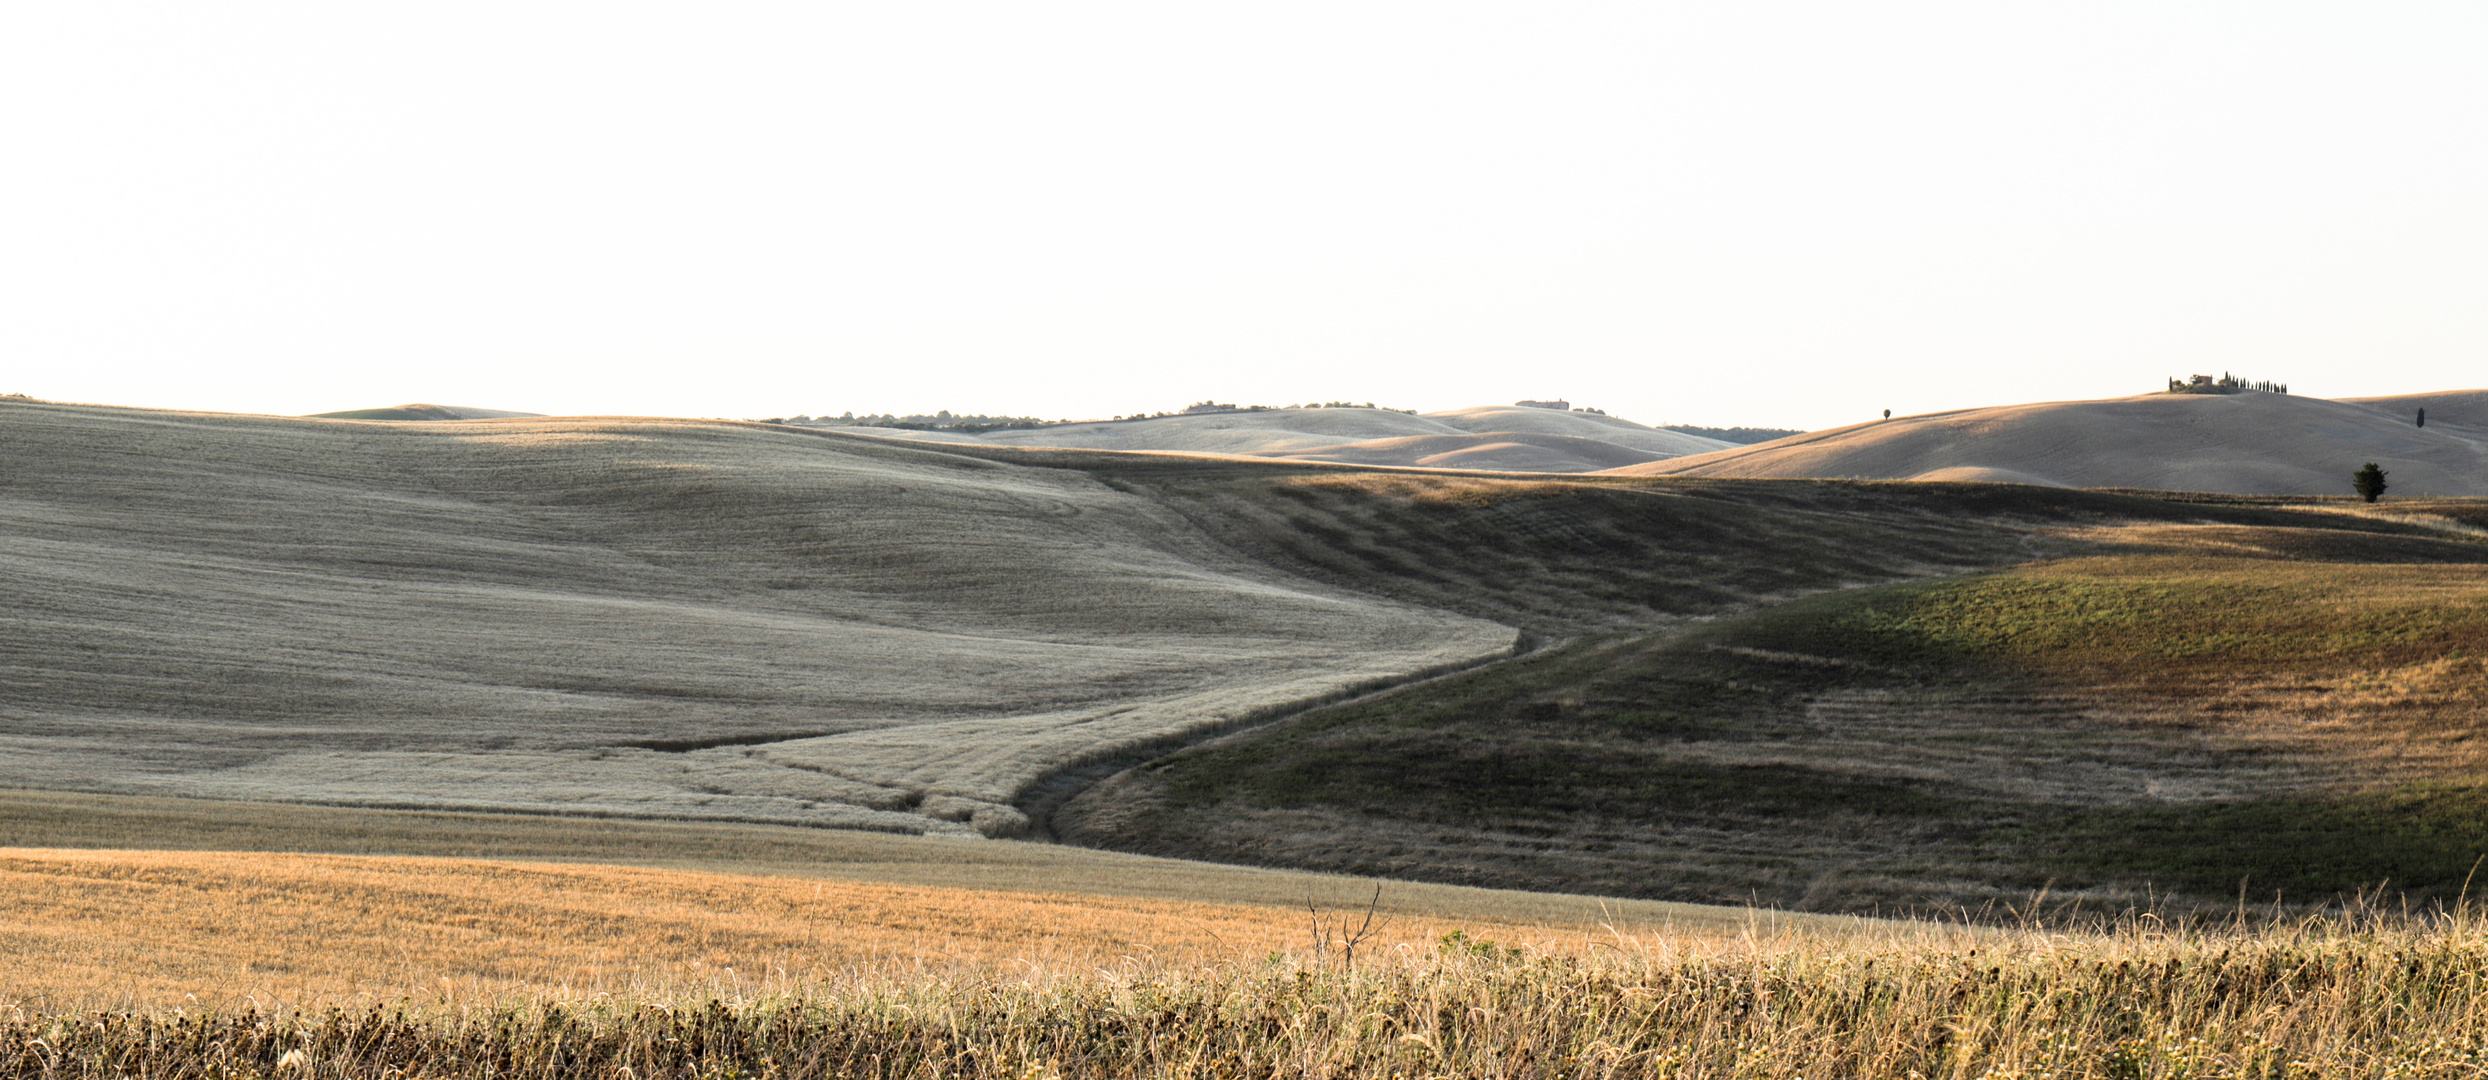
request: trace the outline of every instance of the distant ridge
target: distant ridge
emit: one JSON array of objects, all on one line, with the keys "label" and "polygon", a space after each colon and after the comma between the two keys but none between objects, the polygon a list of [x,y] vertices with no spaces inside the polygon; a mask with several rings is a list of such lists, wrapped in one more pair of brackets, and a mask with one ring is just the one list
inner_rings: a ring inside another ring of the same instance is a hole
[{"label": "distant ridge", "polygon": [[2114,487],[2261,495],[2349,495],[2351,473],[2370,460],[2389,472],[2393,495],[2488,496],[2488,389],[2387,397],[2337,400],[2264,392],[2217,395],[2156,394],[2114,399],[2037,403],[1898,417],[1723,450],[1616,468],[1612,474],[1758,478],[1826,478],[2007,482],[2072,487]]},{"label": "distant ridge", "polygon": [[311,414],[309,418],[324,419],[402,421],[446,421],[538,417],[546,414],[424,403],[409,403],[395,406]]},{"label": "distant ridge", "polygon": [[1661,456],[1600,440],[1574,436],[1531,433],[1495,432],[1476,434],[1407,436],[1359,441],[1295,452],[1268,452],[1255,455],[1280,459],[1352,464],[1526,472],[1582,472],[1665,459]]},{"label": "distant ridge", "polygon": [[1379,466],[1522,472],[1583,473],[1719,450],[1733,444],[1595,413],[1514,406],[1487,406],[1416,415],[1383,409],[1343,407],[1244,410],[987,431],[980,433],[853,427],[835,429],[889,438],[1005,446],[1038,446],[1127,451],[1177,451]]}]

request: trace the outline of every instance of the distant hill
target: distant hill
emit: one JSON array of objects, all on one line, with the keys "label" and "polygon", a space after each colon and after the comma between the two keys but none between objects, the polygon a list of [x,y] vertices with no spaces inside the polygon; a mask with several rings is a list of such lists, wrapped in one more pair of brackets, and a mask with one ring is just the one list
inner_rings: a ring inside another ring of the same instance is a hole
[{"label": "distant hill", "polygon": [[2426,410],[2429,429],[2445,425],[2488,431],[2488,390],[2474,389],[2376,397],[2339,399],[2347,403],[2381,410],[2391,416],[2415,420],[2417,411]]},{"label": "distant hill", "polygon": [[1426,418],[1475,434],[1502,433],[1570,437],[1600,441],[1664,457],[1672,457],[1718,450],[1722,441],[1644,425],[1604,414],[1494,405],[1427,414]]},{"label": "distant hill", "polygon": [[1273,409],[1169,416],[972,433],[856,427],[841,430],[886,437],[980,445],[1228,454],[1298,461],[1501,471],[1572,473],[1592,472],[1724,449],[1732,443],[1647,426],[1602,414],[1492,405],[1420,415],[1370,408]]},{"label": "distant hill", "polygon": [[[2391,495],[2488,495],[2488,389],[2337,401],[2273,393],[2145,396],[1983,408],[1896,418],[1609,470],[1615,474],[1758,478],[1834,478],[1995,481],[2071,487],[2116,487],[2274,495],[2349,494],[2349,474],[2364,462],[2375,461],[2391,475]],[[2429,413],[2424,428],[2414,422],[2422,407]]]},{"label": "distant hill", "polygon": [[537,417],[545,414],[423,403],[411,403],[396,406],[312,414],[308,418],[327,419],[397,421],[445,421]]},{"label": "distant hill", "polygon": [[1499,432],[1482,434],[1416,435],[1324,446],[1297,452],[1272,452],[1255,455],[1285,460],[1388,466],[1466,469],[1505,472],[1577,473],[1663,460],[1667,457],[1595,439],[1564,435]]},{"label": "distant hill", "polygon": [[1663,429],[1741,445],[1770,441],[1804,433],[1801,429],[1742,427],[1719,428],[1696,425],[1665,425]]}]

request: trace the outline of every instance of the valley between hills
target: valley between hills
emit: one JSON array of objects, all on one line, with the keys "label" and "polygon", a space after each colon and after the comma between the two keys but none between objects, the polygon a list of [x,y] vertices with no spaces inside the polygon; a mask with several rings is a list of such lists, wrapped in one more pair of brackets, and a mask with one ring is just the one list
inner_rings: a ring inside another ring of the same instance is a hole
[{"label": "valley between hills", "polygon": [[[1676,456],[1682,475],[1391,468],[1246,454],[938,441],[735,421],[497,416],[422,421],[297,419],[0,402],[0,678],[0,786],[209,808],[162,818],[169,848],[224,805],[842,830],[1019,841],[1457,886],[1867,914],[1993,910],[2041,895],[2102,910],[2325,902],[2366,887],[2448,899],[2488,847],[2478,717],[2488,682],[2488,508],[2471,499],[2199,494],[1994,483],[1709,476],[1700,463],[1769,455],[1776,444]],[[56,815],[25,812],[8,843],[85,845]],[[300,850],[339,850],[344,841],[306,825]]]}]

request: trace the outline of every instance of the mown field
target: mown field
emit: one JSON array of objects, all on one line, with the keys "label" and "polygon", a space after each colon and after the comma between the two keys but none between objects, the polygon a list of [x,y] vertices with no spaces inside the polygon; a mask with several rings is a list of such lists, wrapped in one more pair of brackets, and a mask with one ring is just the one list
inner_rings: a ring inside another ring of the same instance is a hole
[{"label": "mown field", "polygon": [[1142,745],[1509,651],[1515,629],[1313,581],[1234,554],[1177,517],[1077,470],[1028,467],[870,440],[731,422],[613,418],[378,423],[0,402],[0,683],[0,785],[161,795],[731,821],[1002,836],[1024,832],[1023,790],[1093,754]]}]

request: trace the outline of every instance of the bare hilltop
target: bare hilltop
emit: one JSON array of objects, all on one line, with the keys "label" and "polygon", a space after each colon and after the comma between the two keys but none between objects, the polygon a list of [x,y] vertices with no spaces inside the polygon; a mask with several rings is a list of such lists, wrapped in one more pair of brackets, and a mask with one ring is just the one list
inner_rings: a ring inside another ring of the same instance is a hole
[{"label": "bare hilltop", "polygon": [[2027,404],[1898,417],[1744,446],[1615,468],[1616,475],[1990,481],[2070,487],[2110,487],[2273,495],[2346,494],[2350,472],[2371,460],[2389,472],[2396,493],[2451,496],[2488,495],[2488,389],[2384,397],[2332,400],[2260,391],[2225,395],[2157,394],[2114,399]]}]

